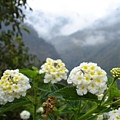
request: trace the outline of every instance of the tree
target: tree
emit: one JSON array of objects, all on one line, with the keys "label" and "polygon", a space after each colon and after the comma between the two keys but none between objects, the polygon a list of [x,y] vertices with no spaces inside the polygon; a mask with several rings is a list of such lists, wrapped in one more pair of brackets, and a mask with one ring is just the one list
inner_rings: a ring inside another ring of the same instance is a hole
[{"label": "tree", "polygon": [[26,0],[0,0],[0,69],[0,74],[6,69],[10,69],[21,68],[30,66],[35,62],[37,58],[34,55],[28,54],[28,49],[25,45],[21,38],[22,37],[22,33],[21,31],[22,29],[28,32],[29,32],[27,29],[22,26],[22,22],[23,24],[25,17],[25,13],[24,15],[23,9],[30,8],[28,9],[32,10],[28,5]]}]

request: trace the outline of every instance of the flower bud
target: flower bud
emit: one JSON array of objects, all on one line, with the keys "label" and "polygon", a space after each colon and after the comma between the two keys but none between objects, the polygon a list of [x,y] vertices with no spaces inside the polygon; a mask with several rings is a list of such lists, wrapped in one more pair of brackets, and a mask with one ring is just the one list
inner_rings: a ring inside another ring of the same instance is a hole
[{"label": "flower bud", "polygon": [[114,78],[120,79],[120,68],[114,68],[110,71],[112,75]]}]

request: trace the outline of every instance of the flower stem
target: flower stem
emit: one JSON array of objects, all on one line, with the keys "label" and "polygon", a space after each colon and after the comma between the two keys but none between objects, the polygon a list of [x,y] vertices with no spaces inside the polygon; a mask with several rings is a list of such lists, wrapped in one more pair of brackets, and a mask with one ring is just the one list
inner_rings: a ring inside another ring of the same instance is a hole
[{"label": "flower stem", "polygon": [[34,104],[33,105],[34,107],[33,120],[37,120],[37,115],[36,117],[37,113],[36,115],[37,105],[37,97],[38,87],[38,83],[36,79],[34,79],[33,87],[34,89]]},{"label": "flower stem", "polygon": [[104,100],[106,96],[110,90],[116,80],[115,78],[114,78],[108,89],[105,93],[102,99],[102,101],[104,101],[101,105],[104,106],[109,100],[109,98],[105,101]]},{"label": "flower stem", "polygon": [[86,118],[97,110],[98,106],[96,104],[96,106],[85,114],[78,118],[78,120],[85,120],[85,118]]}]

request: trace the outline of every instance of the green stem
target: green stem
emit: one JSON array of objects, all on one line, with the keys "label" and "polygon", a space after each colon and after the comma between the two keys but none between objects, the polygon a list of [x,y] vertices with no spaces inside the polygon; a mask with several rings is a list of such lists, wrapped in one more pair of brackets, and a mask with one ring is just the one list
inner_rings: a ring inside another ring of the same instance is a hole
[{"label": "green stem", "polygon": [[81,101],[79,101],[78,106],[79,106],[77,111],[75,111],[74,115],[75,113],[75,120],[78,120],[78,117],[80,113],[81,107]]},{"label": "green stem", "polygon": [[97,113],[93,116],[87,117],[86,120],[92,119],[94,117],[100,114],[104,113],[104,111],[105,111],[110,108],[105,108],[105,109],[101,111],[98,113]]},{"label": "green stem", "polygon": [[102,101],[104,101],[101,105],[104,106],[109,100],[109,98],[105,101],[104,100],[106,96],[110,90],[114,83],[116,79],[114,77],[114,79],[110,85],[108,89],[105,93],[102,99]]},{"label": "green stem", "polygon": [[113,105],[117,103],[120,102],[120,100],[117,100],[108,104],[104,104],[106,105],[104,106]]},{"label": "green stem", "polygon": [[98,106],[95,106],[94,108],[89,111],[85,114],[78,118],[78,120],[85,120],[85,118],[86,118],[97,110]]},{"label": "green stem", "polygon": [[37,97],[38,87],[38,83],[36,79],[34,79],[33,88],[34,86],[34,106],[33,104],[34,107],[33,120],[37,120],[37,116],[36,112],[37,108]]}]

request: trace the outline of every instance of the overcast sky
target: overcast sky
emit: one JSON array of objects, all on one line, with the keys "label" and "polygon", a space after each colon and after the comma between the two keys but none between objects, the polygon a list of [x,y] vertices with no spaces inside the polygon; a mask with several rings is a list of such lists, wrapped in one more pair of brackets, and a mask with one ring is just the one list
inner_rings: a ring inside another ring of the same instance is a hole
[{"label": "overcast sky", "polygon": [[[27,22],[34,25],[34,27],[42,37],[43,37],[47,36],[48,38],[57,36],[58,35],[62,35],[60,34],[66,35],[70,34],[91,24],[96,20],[102,18],[106,16],[116,9],[116,8],[120,7],[120,0],[28,0],[29,7],[30,6],[33,10],[33,12],[27,15],[28,17],[28,18]],[[61,27],[55,34],[54,29],[55,28],[56,28],[55,24],[56,25]],[[58,19],[59,16],[64,18],[64,21],[67,21],[67,22],[63,24],[63,19]],[[37,13],[41,12],[43,13],[42,17]],[[53,31],[51,34],[52,29]],[[30,18],[34,17],[33,18],[33,19]],[[67,20],[68,18],[68,21]],[[60,23],[60,26],[59,25]]]}]

